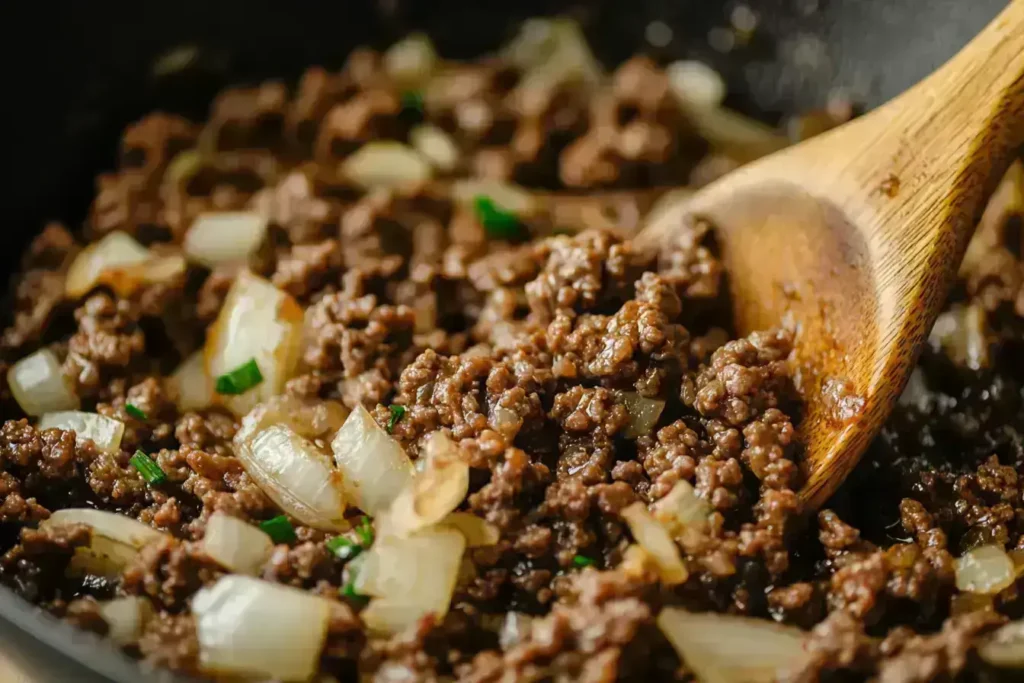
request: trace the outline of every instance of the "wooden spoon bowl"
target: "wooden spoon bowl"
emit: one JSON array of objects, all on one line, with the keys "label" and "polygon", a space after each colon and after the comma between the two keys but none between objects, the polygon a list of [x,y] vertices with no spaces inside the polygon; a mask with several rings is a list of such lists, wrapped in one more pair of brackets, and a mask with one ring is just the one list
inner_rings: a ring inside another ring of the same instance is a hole
[{"label": "wooden spoon bowl", "polygon": [[736,324],[741,334],[782,324],[796,331],[795,374],[807,410],[800,428],[805,450],[806,484],[801,496],[810,507],[819,507],[847,476],[882,425],[899,396],[951,286],[970,237],[986,201],[1024,141],[1024,0],[1013,0],[1005,11],[945,66],[901,96],[862,118],[737,170],[657,218],[638,236],[642,245],[659,245],[670,237],[687,215],[707,218],[716,228],[729,278]]}]

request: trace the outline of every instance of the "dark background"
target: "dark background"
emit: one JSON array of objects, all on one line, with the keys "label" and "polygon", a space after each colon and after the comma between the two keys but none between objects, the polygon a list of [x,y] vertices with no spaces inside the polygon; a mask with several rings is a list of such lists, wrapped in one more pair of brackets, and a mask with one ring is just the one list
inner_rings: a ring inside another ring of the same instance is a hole
[{"label": "dark background", "polygon": [[[697,58],[714,65],[729,81],[728,104],[772,123],[784,115],[825,104],[830,93],[841,91],[868,108],[891,97],[948,59],[1006,5],[1006,0],[645,0],[579,2],[468,0],[325,0],[321,2],[272,0],[174,0],[170,2],[74,0],[32,4],[7,0],[0,11],[0,65],[2,76],[4,182],[2,186],[3,223],[0,227],[0,265],[9,276],[24,242],[46,219],[57,218],[76,225],[92,197],[94,173],[112,165],[120,128],[149,110],[161,108],[201,118],[212,95],[224,85],[273,77],[295,78],[310,63],[339,68],[351,48],[362,43],[382,48],[414,28],[428,31],[445,57],[469,57],[494,48],[510,36],[523,17],[567,11],[580,21],[599,57],[608,68],[642,50],[662,59]],[[86,635],[42,619],[0,588],[0,643],[36,664],[46,681],[140,681],[139,672]],[[731,14],[740,3],[749,6],[760,19],[752,41],[726,54],[712,49],[708,31],[729,26]],[[163,55],[182,46],[195,51],[190,67],[172,76],[154,77],[153,64]],[[673,38],[664,48],[653,48],[644,38],[647,25],[658,19],[671,27]],[[47,641],[110,678],[92,674],[38,640]]]}]

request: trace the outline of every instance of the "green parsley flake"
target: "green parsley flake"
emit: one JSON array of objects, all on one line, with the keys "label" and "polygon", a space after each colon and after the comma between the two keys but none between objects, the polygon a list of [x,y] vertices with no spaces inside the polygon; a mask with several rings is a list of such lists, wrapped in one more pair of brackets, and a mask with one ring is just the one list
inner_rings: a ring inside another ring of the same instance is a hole
[{"label": "green parsley flake", "polygon": [[251,359],[240,366],[216,379],[215,391],[219,394],[234,395],[242,394],[260,384],[264,380],[255,359]]},{"label": "green parsley flake", "polygon": [[490,238],[511,241],[520,240],[527,236],[523,225],[515,214],[500,207],[489,197],[485,195],[477,195],[473,201],[474,210],[478,220]]},{"label": "green parsley flake", "polygon": [[405,407],[400,405],[393,404],[389,406],[390,416],[387,426],[387,431],[389,434],[393,432],[395,425],[400,421],[407,411]]},{"label": "green parsley flake", "polygon": [[402,92],[401,99],[401,105],[403,109],[422,112],[423,108],[423,96],[420,91],[412,90]]},{"label": "green parsley flake", "polygon": [[166,475],[157,463],[149,456],[139,449],[129,460],[130,464],[135,467],[146,482],[151,485],[157,485],[166,481]]},{"label": "green parsley flake", "polygon": [[125,408],[125,412],[130,416],[138,420],[147,420],[148,418],[147,414],[142,410],[133,404],[131,403],[126,403]]},{"label": "green parsley flake", "polygon": [[327,541],[325,545],[333,554],[343,561],[347,561],[356,558],[363,550],[363,546],[343,536],[337,536]]},{"label": "green parsley flake", "polygon": [[291,523],[285,515],[279,515],[275,517],[264,521],[259,524],[260,529],[266,533],[274,543],[287,543],[296,540],[297,537],[294,528]]},{"label": "green parsley flake", "polygon": [[577,567],[583,567],[592,566],[596,563],[594,559],[584,555],[576,554],[573,559],[573,564]]},{"label": "green parsley flake", "polygon": [[361,541],[361,545],[365,548],[369,548],[373,544],[374,538],[374,531],[369,518],[364,516],[359,525],[355,528],[355,532]]}]

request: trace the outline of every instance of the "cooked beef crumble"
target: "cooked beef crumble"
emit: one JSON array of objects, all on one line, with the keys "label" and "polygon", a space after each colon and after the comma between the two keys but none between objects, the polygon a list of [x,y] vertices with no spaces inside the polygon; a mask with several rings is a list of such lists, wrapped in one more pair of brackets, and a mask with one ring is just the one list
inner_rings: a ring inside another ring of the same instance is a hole
[{"label": "cooked beef crumble", "polygon": [[[0,353],[3,369],[40,348],[55,353],[63,378],[86,410],[124,423],[119,449],[105,450],[64,428],[42,428],[18,409],[5,380],[0,396],[8,420],[0,426],[0,581],[20,595],[85,630],[109,634],[102,606],[114,597],[140,597],[153,613],[124,650],[152,665],[205,676],[192,598],[228,573],[201,545],[214,512],[259,525],[282,511],[242,464],[232,444],[241,420],[224,407],[185,405],[171,371],[200,347],[242,266],[265,278],[305,308],[300,368],[282,387],[288,396],[365,407],[415,461],[424,459],[424,438],[440,429],[451,436],[470,463],[469,490],[459,509],[487,521],[497,541],[469,549],[447,614],[388,637],[368,630],[361,619],[366,601],[348,588],[356,566],[331,543],[334,535],[292,519],[294,539],[280,539],[255,574],[262,580],[308,591],[332,603],[318,666],[325,680],[589,681],[694,679],[694,668],[676,653],[655,622],[666,606],[775,620],[807,631],[804,658],[776,674],[784,680],[990,681],[1001,675],[977,654],[988,633],[1024,613],[1018,576],[1024,575],[1024,349],[1023,172],[1016,166],[989,208],[965,261],[961,281],[898,408],[864,460],[824,511],[805,510],[800,503],[800,399],[794,387],[790,333],[773,329],[730,340],[726,273],[716,254],[713,225],[687,223],[663,253],[644,253],[629,242],[648,188],[684,184],[698,160],[697,183],[723,158],[705,153],[661,68],[643,57],[628,61],[605,85],[553,80],[537,90],[521,87],[529,71],[511,57],[451,66],[415,95],[378,54],[361,49],[340,73],[310,68],[292,93],[278,81],[223,92],[203,125],[158,112],[125,129],[119,169],[99,176],[93,209],[81,231],[48,224],[26,251]],[[243,264],[189,262],[184,271],[131,283],[100,279],[81,296],[66,295],[74,258],[113,232],[129,235],[158,256],[174,256],[199,215],[231,211],[262,217],[267,237]],[[414,139],[411,120],[432,125],[455,149],[428,183],[364,183],[340,170],[370,141]],[[622,511],[634,503],[653,504],[688,484],[707,519],[672,532],[689,578],[669,587],[650,556],[638,549]],[[85,524],[46,525],[54,511],[85,507],[120,513],[164,533],[111,575],[70,568],[95,531]],[[538,196],[501,231],[452,188],[464,176],[528,185]],[[987,594],[958,589],[957,557],[991,544],[1010,553],[1015,578]],[[138,450],[148,455],[165,477],[154,483],[131,460]],[[628,189],[627,195],[560,196],[570,189]],[[660,406],[653,422],[639,419],[637,400]]]}]

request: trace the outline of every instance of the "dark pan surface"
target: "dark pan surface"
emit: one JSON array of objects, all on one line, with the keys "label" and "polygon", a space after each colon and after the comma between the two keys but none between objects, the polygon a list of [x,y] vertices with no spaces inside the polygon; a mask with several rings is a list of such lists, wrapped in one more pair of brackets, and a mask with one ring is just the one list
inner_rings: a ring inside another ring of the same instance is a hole
[{"label": "dark pan surface", "polygon": [[[183,0],[171,3],[66,1],[20,4],[18,19],[4,17],[0,24],[28,47],[4,61],[5,103],[13,123],[7,130],[5,162],[13,176],[4,187],[5,223],[0,233],[4,272],[11,273],[20,248],[45,219],[61,219],[77,225],[92,193],[92,176],[112,164],[121,127],[144,112],[159,108],[202,117],[211,96],[224,85],[273,77],[296,77],[310,63],[339,68],[349,50],[359,43],[382,47],[415,28],[428,31],[445,57],[470,57],[498,46],[522,18],[568,10],[581,21],[599,57],[609,67],[640,50],[664,59],[697,58],[714,65],[730,82],[729,104],[768,120],[824,104],[831,92],[843,91],[868,108],[893,96],[950,57],[1006,4],[1005,0],[703,0],[602,0],[576,3],[530,0],[502,4],[475,0],[369,0],[268,2]],[[144,677],[130,662],[88,636],[40,614],[0,588],[0,639],[46,681],[139,681]],[[740,3],[749,6],[760,19],[751,44],[724,54],[709,45],[709,31],[726,26]],[[195,51],[190,67],[171,76],[153,76],[153,62],[177,47]],[[656,49],[644,38],[651,21],[661,21],[673,32],[670,42]]]}]

